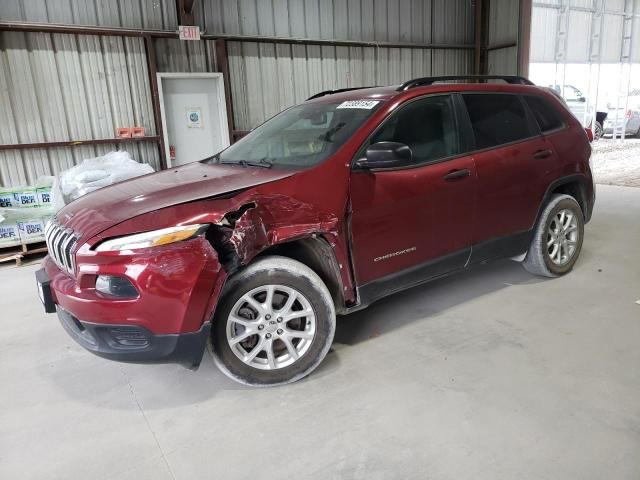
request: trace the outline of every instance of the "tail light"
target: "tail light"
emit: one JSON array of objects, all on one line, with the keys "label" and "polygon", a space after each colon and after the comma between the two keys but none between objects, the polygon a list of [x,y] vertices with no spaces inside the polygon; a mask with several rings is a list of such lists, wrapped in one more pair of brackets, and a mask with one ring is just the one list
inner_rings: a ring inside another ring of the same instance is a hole
[{"label": "tail light", "polygon": [[626,113],[626,115],[627,119],[631,119],[633,116],[633,112],[632,110],[628,110]]}]

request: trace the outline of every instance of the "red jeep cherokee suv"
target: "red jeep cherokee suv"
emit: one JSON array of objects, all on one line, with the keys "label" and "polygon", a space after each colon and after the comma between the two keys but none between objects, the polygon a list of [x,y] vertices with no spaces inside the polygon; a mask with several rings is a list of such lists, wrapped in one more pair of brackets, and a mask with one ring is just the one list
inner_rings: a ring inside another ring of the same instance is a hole
[{"label": "red jeep cherokee suv", "polygon": [[45,229],[49,252],[36,276],[46,312],[56,312],[68,333],[87,350],[109,359],[137,362],[178,362],[197,369],[210,338],[215,363],[231,378],[250,385],[273,385],[295,381],[310,373],[328,352],[334,335],[336,315],[362,309],[381,297],[492,259],[515,256],[529,272],[552,277],[570,272],[581,250],[585,222],[590,219],[595,195],[589,163],[591,148],[585,131],[559,98],[521,77],[499,77],[506,83],[463,83],[488,77],[422,77],[399,86],[325,91],[275,116],[229,148],[208,159],[106,187],[67,205]]}]

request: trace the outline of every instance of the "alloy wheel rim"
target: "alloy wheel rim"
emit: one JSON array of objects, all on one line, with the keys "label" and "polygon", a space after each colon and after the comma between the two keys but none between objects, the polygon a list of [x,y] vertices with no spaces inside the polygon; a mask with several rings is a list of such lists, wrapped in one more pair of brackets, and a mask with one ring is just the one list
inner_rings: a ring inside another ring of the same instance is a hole
[{"label": "alloy wheel rim", "polygon": [[563,266],[569,263],[573,257],[576,251],[579,238],[578,224],[576,216],[570,209],[561,209],[553,218],[549,225],[547,233],[547,253],[551,261],[558,266]]},{"label": "alloy wheel rim", "polygon": [[234,354],[246,365],[263,370],[273,370],[289,366],[296,362],[309,350],[316,332],[316,316],[308,299],[298,290],[288,286],[276,284],[270,284],[255,288],[245,294],[235,303],[227,320],[226,335],[228,344]]}]

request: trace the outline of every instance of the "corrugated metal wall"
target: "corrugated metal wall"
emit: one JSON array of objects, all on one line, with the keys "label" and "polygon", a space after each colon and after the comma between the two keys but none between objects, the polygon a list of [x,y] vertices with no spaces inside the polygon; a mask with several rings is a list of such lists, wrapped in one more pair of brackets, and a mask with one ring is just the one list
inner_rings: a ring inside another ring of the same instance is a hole
[{"label": "corrugated metal wall", "polygon": [[[534,2],[532,21],[531,54],[531,63],[555,62],[562,63],[640,63],[640,0],[545,0]],[[631,21],[627,32],[624,27],[625,18]]]},{"label": "corrugated metal wall", "polygon": [[[399,84],[408,79],[428,75],[463,74],[472,72],[473,50],[454,50],[366,47],[350,47],[244,42],[228,42],[228,50],[234,121],[236,130],[249,130],[283,109],[300,102],[319,91],[356,86]],[[214,41],[188,42],[161,38],[156,44],[158,71],[169,72],[215,72]]]},{"label": "corrugated metal wall", "polygon": [[[155,133],[144,45],[142,39],[74,35],[0,32],[0,144],[111,138],[117,126],[144,125],[149,135]],[[432,74],[464,74],[472,71],[473,49],[459,50],[371,47],[345,47],[236,41],[228,43],[230,78],[236,130],[250,129],[275,113],[321,90],[352,86],[395,84],[413,77]],[[470,0],[199,0],[196,4],[196,19],[205,32],[299,38],[472,45],[474,8]],[[8,20],[169,30],[177,30],[175,0],[0,0],[0,20]],[[0,152],[0,185],[33,183],[38,175],[55,173],[85,158],[117,149],[117,144],[29,150],[9,150]],[[185,42],[172,39],[156,39],[156,65],[160,72],[215,72],[215,41]],[[156,144],[127,144],[120,147],[131,152],[133,157],[159,168]]]},{"label": "corrugated metal wall", "polygon": [[[469,0],[338,0],[334,1],[318,0],[211,0],[200,3],[197,18],[206,31],[229,34],[324,39],[426,43],[471,43],[473,39],[473,9]],[[434,16],[437,20],[432,22]]]},{"label": "corrugated metal wall", "polygon": [[637,86],[638,75],[633,72],[640,67],[640,0],[537,0],[533,4],[530,60],[533,80],[541,84],[564,86],[569,85],[580,90],[585,102],[581,108],[582,114],[578,115],[585,125],[592,125],[593,112],[607,112],[612,105],[626,105],[629,101],[629,91]]},{"label": "corrugated metal wall", "polygon": [[158,72],[215,72],[215,41],[183,41],[176,39],[171,39],[161,38],[155,40],[156,58],[157,68]]},{"label": "corrugated metal wall", "polygon": [[[397,84],[414,77],[441,74],[463,74],[472,72],[473,50],[414,49],[404,48],[328,46],[239,42],[229,42],[228,48],[235,127],[240,130],[250,129],[281,110],[323,90],[359,86]],[[331,2],[316,0],[213,0],[205,3],[199,13],[200,22],[206,30],[229,34],[322,39],[447,44],[471,44],[473,40],[473,9],[469,0],[351,0]]]},{"label": "corrugated metal wall", "polygon": [[[251,129],[276,113],[323,90],[356,86],[395,84],[413,77],[435,74],[463,74],[472,72],[473,50],[418,49],[373,47],[341,47],[309,45],[242,42],[229,42],[228,49],[235,128],[239,130]],[[299,38],[453,44],[471,44],[473,40],[473,9],[469,0],[350,0],[331,2],[316,0],[212,0],[197,4],[196,19],[205,31],[227,34]],[[157,41],[158,71],[185,72],[215,71],[214,41],[184,42],[163,39]]]},{"label": "corrugated metal wall", "polygon": [[[473,39],[473,9],[471,0],[217,0],[196,1],[196,21],[205,32],[216,33],[322,39],[409,42],[471,43]],[[0,5],[0,19],[10,20],[171,30],[177,30],[175,0],[1,0]],[[438,19],[432,23],[432,16]]]},{"label": "corrugated metal wall", "polygon": [[[116,126],[144,126],[148,135],[155,134],[144,46],[140,38],[104,37],[58,34],[2,32],[0,38],[0,143],[6,144],[114,138]],[[54,174],[73,165],[82,159],[95,156],[116,149],[116,145],[101,145],[45,149],[11,150],[0,152],[0,179],[3,185],[33,183],[38,176]],[[158,168],[157,147],[151,144],[126,145],[126,149],[138,160],[146,162]]]},{"label": "corrugated metal wall", "polygon": [[[489,10],[489,46],[501,45],[518,42],[519,18],[519,2],[512,0],[491,0]],[[488,64],[487,69],[489,74],[518,74],[518,46],[514,46],[495,49],[488,51]]]},{"label": "corrugated metal wall", "polygon": [[503,48],[490,51],[488,55],[488,72],[491,74],[516,75],[518,74],[518,51],[517,47],[511,47],[507,48]]},{"label": "corrugated metal wall", "polygon": [[436,50],[363,47],[343,47],[263,43],[229,42],[228,49],[235,127],[241,130],[248,130],[285,108],[303,101],[315,93],[325,90],[355,86],[365,86],[398,84],[410,78],[439,74],[470,73],[472,68],[473,52],[469,50]]},{"label": "corrugated metal wall", "polygon": [[177,22],[175,0],[0,0],[0,19],[5,20],[103,26],[114,27],[171,30],[177,30]]}]

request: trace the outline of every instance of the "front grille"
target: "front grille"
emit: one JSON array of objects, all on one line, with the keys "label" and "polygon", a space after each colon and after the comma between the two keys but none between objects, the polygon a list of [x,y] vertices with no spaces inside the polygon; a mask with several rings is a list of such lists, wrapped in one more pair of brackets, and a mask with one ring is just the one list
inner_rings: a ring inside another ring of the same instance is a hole
[{"label": "front grille", "polygon": [[74,249],[78,239],[72,230],[64,227],[53,220],[48,222],[45,228],[45,239],[49,254],[58,267],[73,275],[75,274],[75,260]]}]

